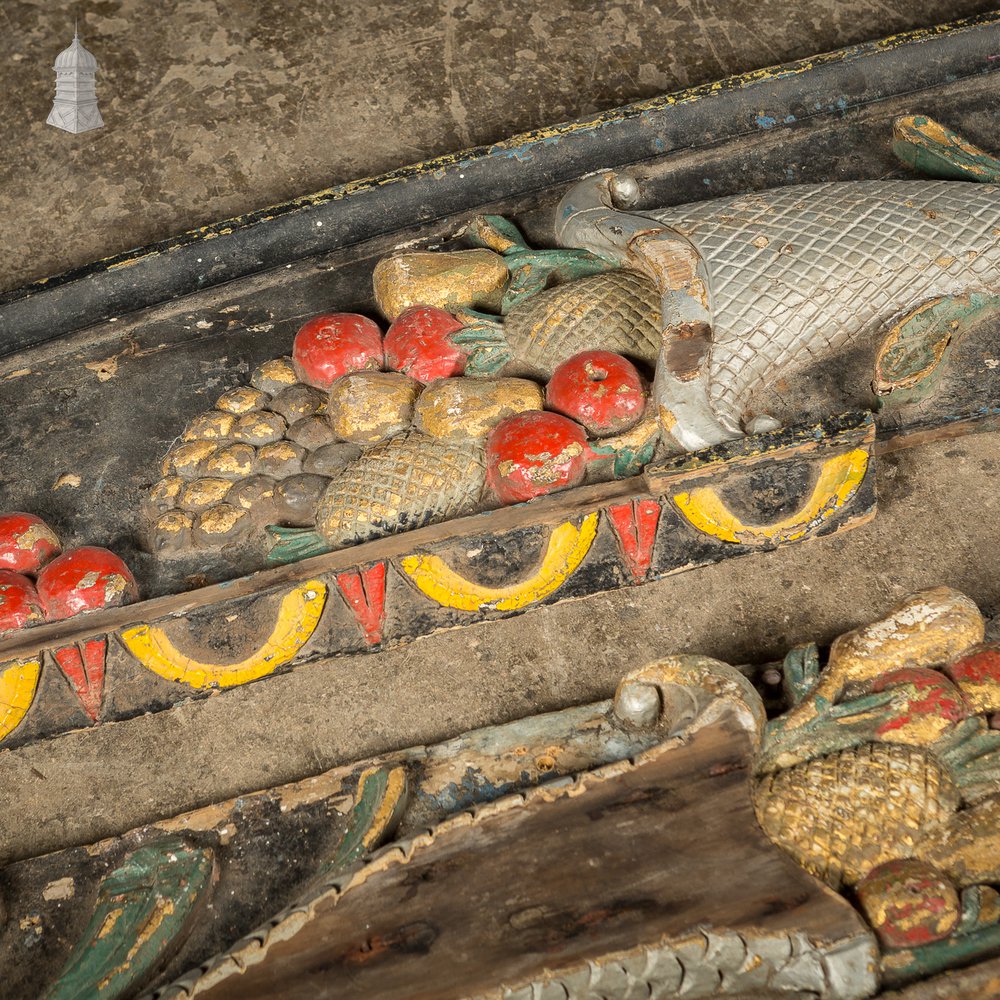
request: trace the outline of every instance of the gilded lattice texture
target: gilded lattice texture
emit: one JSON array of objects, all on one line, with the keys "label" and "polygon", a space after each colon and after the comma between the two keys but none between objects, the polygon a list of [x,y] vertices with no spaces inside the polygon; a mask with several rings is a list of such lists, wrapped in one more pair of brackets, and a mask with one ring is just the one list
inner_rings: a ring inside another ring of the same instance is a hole
[{"label": "gilded lattice texture", "polygon": [[484,445],[478,440],[446,441],[410,431],[390,439],[366,452],[340,472],[330,483],[317,509],[317,525],[332,548],[340,548],[470,513],[478,508],[485,483]]},{"label": "gilded lattice texture", "polygon": [[953,780],[931,754],[914,747],[898,744],[873,743],[821,757],[785,770],[763,776],[755,789],[755,804],[760,824],[771,839],[788,851],[803,867],[835,888],[845,882],[853,885],[867,872],[884,861],[909,856],[922,829],[948,820],[959,806],[960,796]]},{"label": "gilded lattice texture", "polygon": [[548,377],[559,364],[581,351],[596,349],[613,351],[654,366],[659,352],[659,295],[651,281],[638,273],[627,271],[614,271],[573,281],[538,294],[512,309],[505,318],[504,330],[515,360]]},{"label": "gilded lattice texture", "polygon": [[738,422],[749,396],[777,372],[801,370],[840,347],[875,334],[930,299],[972,291],[1000,291],[999,208],[997,187],[953,181],[868,181],[796,186],[671,208],[653,214],[659,221],[689,238],[707,262],[713,318],[713,343],[710,360],[710,397],[716,412]]}]

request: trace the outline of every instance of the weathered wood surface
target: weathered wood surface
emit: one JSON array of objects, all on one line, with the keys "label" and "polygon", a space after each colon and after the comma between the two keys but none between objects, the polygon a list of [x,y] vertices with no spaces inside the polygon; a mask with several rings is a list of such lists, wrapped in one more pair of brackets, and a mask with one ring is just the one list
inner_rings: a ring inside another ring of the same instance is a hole
[{"label": "weathered wood surface", "polygon": [[[434,997],[497,996],[542,978],[578,975],[588,962],[616,964],[644,949],[688,939],[690,987],[716,957],[726,969],[727,957],[705,955],[705,932],[728,929],[747,939],[797,934],[817,945],[798,987],[825,995],[844,970],[823,956],[825,945],[847,957],[847,940],[856,944],[853,996],[865,996],[874,989],[873,957],[862,922],[849,904],[814,881],[771,846],[757,826],[748,794],[749,739],[730,715],[686,740],[584,778],[573,788],[543,789],[474,818],[460,817],[410,845],[383,853],[345,884],[312,902],[303,918],[277,923],[262,946],[236,949],[236,960],[222,961],[192,991],[192,996],[246,1000],[259,997]],[[764,971],[752,983],[756,997],[794,990],[795,974]],[[652,983],[652,996],[671,996],[666,975]],[[173,987],[158,995],[165,999],[186,995]],[[682,959],[677,970],[677,986],[684,974]],[[632,987],[643,991],[641,972]]]},{"label": "weathered wood surface", "polygon": [[[695,531],[649,480],[585,487],[520,508],[485,514],[262,574],[248,574],[256,565],[158,563],[138,546],[140,500],[157,477],[158,460],[185,423],[262,362],[286,352],[302,319],[329,307],[372,311],[371,268],[394,245],[416,239],[448,243],[483,196],[476,190],[467,206],[430,225],[375,238],[119,318],[5,359],[0,367],[0,410],[8,415],[9,433],[0,448],[10,474],[0,482],[0,509],[30,508],[47,518],[67,544],[102,543],[116,550],[136,572],[147,603],[40,628],[3,644],[2,662],[30,658],[40,649],[159,622],[184,659],[159,676],[143,667],[116,640],[109,643],[106,687],[98,721],[119,719],[200,696],[224,676],[226,685],[260,675],[262,656],[277,670],[307,659],[388,646],[428,632],[626,585],[758,548]],[[738,131],[710,148],[681,149],[630,167],[638,189],[637,210],[787,184],[905,174],[891,152],[891,121],[917,106],[989,150],[991,126],[982,112],[996,93],[990,62],[961,71],[973,75],[914,95],[866,85],[842,109],[827,100],[819,109],[796,105],[745,135]],[[952,347],[948,372],[929,399],[876,413],[878,452],[995,424],[998,406],[992,369],[994,332],[986,326]],[[848,352],[839,364],[771,389],[767,409],[790,425],[806,416],[873,407],[865,352]],[[757,470],[730,471],[724,490],[743,522],[764,524],[785,518],[808,493],[808,471],[783,462],[784,482],[769,478],[762,468],[779,456],[770,454]],[[2,745],[11,746],[91,723],[58,671],[42,663],[36,690],[18,679],[16,699],[33,707]],[[319,575],[326,589],[320,626],[291,656],[262,650],[289,589]],[[399,564],[426,548],[487,593],[474,613],[442,605],[419,590]],[[574,572],[550,592],[536,586],[547,532],[566,523],[577,532],[591,515],[598,521],[589,549]],[[516,219],[534,246],[552,245],[552,208],[562,191],[558,186],[489,207]],[[811,534],[851,525],[870,516],[874,504],[870,473],[850,504]],[[384,583],[369,593],[362,576],[382,571]],[[490,606],[498,590],[518,607]],[[221,635],[212,603],[231,620]],[[800,69],[799,87],[814,87],[810,73]],[[172,676],[208,681],[202,689]]]},{"label": "weathered wood surface", "polygon": [[[234,943],[322,878],[327,878],[372,850],[391,832],[410,837],[460,810],[640,753],[663,738],[658,726],[632,727],[615,718],[610,700],[479,730],[436,745],[411,747],[385,757],[356,762],[294,782],[218,802],[101,841],[14,863],[0,871],[0,893],[7,919],[0,912],[0,968],[4,969],[4,1000],[35,1000],[58,979],[58,996],[93,996],[97,984],[122,965],[97,996],[132,995],[153,976],[173,978]],[[212,881],[173,878],[175,858],[199,855],[215,862]],[[128,910],[135,920],[119,922]],[[95,906],[104,914],[95,925]],[[139,942],[126,963],[121,959]]]}]

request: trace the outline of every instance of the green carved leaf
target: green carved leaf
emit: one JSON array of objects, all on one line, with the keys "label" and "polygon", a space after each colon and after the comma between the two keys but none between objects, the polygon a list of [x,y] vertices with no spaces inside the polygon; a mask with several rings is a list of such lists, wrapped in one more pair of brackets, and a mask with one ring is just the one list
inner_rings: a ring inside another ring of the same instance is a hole
[{"label": "green carved leaf", "polygon": [[815,685],[819,678],[820,668],[818,649],[814,642],[792,648],[786,656],[782,666],[783,687],[790,706],[797,705]]},{"label": "green carved leaf", "polygon": [[511,360],[512,354],[503,331],[502,321],[497,318],[465,309],[459,316],[466,324],[462,329],[452,334],[450,338],[453,344],[467,352],[465,374],[471,377],[487,377],[495,375]]},{"label": "green carved leaf", "polygon": [[292,528],[276,525],[269,525],[265,529],[270,541],[267,557],[268,564],[279,565],[298,561],[313,556],[323,554],[329,551],[329,545],[323,536],[316,529],[300,528]]},{"label": "green carved leaf", "polygon": [[101,881],[93,915],[58,979],[46,995],[46,1000],[114,1000],[132,993],[160,967],[187,936],[192,918],[207,898],[215,865],[211,848],[191,847],[179,838],[173,837],[140,847],[126,856],[122,864]]},{"label": "green carved leaf", "polygon": [[469,224],[465,232],[466,239],[475,246],[492,250],[504,254],[513,249],[528,249],[528,244],[519,229],[508,220],[500,216],[490,215],[482,215],[474,218]]},{"label": "green carved leaf", "polygon": [[408,788],[405,767],[399,765],[394,767],[377,767],[366,770],[360,776],[354,805],[348,819],[347,827],[330,860],[321,867],[321,874],[325,875],[341,870],[379,845],[393,832],[406,805]]},{"label": "green carved leaf", "polygon": [[569,249],[531,250],[523,249],[514,249],[504,254],[504,259],[510,269],[511,277],[501,303],[501,312],[505,315],[515,306],[532,296],[555,284],[561,284],[581,278],[619,269],[619,264],[583,250]]},{"label": "green carved leaf", "polygon": [[881,346],[876,359],[873,387],[885,402],[895,404],[909,402],[926,394],[941,369],[953,342],[974,322],[982,317],[1000,312],[1000,297],[984,293],[971,292],[960,296],[948,296],[933,300],[920,307],[893,328]]},{"label": "green carved leaf", "polygon": [[464,235],[467,241],[475,247],[486,248],[502,254],[511,274],[509,282],[501,303],[501,313],[505,315],[516,305],[554,284],[562,283],[619,268],[618,261],[603,258],[585,250],[562,248],[532,250],[518,228],[508,220],[499,216],[485,215],[475,217],[466,228]]}]

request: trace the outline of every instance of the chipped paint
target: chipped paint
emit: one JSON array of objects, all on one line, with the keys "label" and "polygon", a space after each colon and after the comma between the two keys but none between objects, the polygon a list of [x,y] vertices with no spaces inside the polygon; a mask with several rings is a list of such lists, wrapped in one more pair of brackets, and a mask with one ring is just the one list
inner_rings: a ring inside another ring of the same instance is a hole
[{"label": "chipped paint", "polygon": [[143,625],[122,631],[121,638],[126,647],[143,665],[165,679],[184,683],[196,689],[215,687],[223,688],[243,684],[267,675],[294,658],[316,629],[325,604],[327,586],[318,580],[310,580],[292,590],[282,598],[275,627],[265,641],[251,654],[238,662],[221,664],[204,662],[180,652],[159,626]]},{"label": "chipped paint", "polygon": [[579,528],[568,522],[553,530],[538,569],[524,581],[501,587],[487,587],[459,575],[436,555],[412,555],[401,559],[401,567],[425,595],[442,606],[468,611],[499,610],[516,610],[538,602],[557,590],[578,567],[589,550],[597,533],[598,513],[585,516]]},{"label": "chipped paint", "polygon": [[76,885],[73,877],[67,876],[62,878],[51,881],[45,886],[42,892],[43,899],[47,901],[55,901],[73,898],[75,894]]},{"label": "chipped paint", "polygon": [[95,373],[99,381],[104,382],[108,381],[116,376],[118,372],[118,355],[114,355],[101,361],[85,363],[84,367],[89,370]]}]

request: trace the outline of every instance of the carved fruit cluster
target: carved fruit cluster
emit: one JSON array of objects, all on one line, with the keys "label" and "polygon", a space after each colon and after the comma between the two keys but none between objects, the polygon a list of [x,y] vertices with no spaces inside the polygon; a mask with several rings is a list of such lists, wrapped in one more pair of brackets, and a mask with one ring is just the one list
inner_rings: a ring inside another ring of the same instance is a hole
[{"label": "carved fruit cluster", "polygon": [[[439,307],[415,304],[397,314],[384,336],[375,321],[353,313],[328,313],[309,319],[295,335],[291,357],[265,363],[253,373],[249,384],[221,395],[214,410],[196,417],[163,461],[163,476],[147,500],[151,547],[161,553],[183,553],[193,548],[216,548],[263,539],[263,525],[318,529],[331,547],[339,547],[487,507],[525,500],[579,483],[592,467],[596,479],[622,474],[622,463],[648,459],[656,436],[656,423],[648,409],[648,388],[631,362],[607,351],[587,351],[558,366],[546,390],[530,378],[465,377],[466,353],[453,335],[465,328],[461,320]],[[438,483],[441,469],[448,469],[448,483]]]},{"label": "carved fruit cluster", "polygon": [[[264,363],[253,373],[249,385],[222,394],[213,410],[195,417],[163,461],[163,478],[154,486],[145,504],[152,549],[164,553],[182,553],[193,548],[214,548],[250,541],[265,523],[307,528],[315,524],[320,500],[335,480],[350,497],[369,487],[352,479],[379,473],[379,446],[407,436],[410,449],[424,439],[427,462],[435,465],[444,442],[480,439],[504,416],[543,406],[542,390],[525,379],[461,379],[465,355],[448,340],[448,334],[463,326],[453,316],[437,308],[417,307],[405,311],[391,325],[384,339],[376,322],[357,314],[333,313],[313,317],[298,330],[291,356]],[[390,468],[396,457],[390,451],[383,464]],[[358,466],[362,453],[375,456]],[[413,488],[420,488],[420,477],[412,477]]]},{"label": "carved fruit cluster", "polygon": [[[487,446],[487,480],[503,504],[515,503],[579,484],[585,477],[588,462],[629,450],[628,432],[638,429],[637,440],[644,444],[655,438],[655,428],[638,426],[646,415],[649,391],[636,367],[623,356],[599,349],[576,354],[556,368],[545,389],[545,402],[550,412],[524,414],[504,420],[491,434]],[[592,447],[587,435],[596,440],[597,447]]]},{"label": "carved fruit cluster", "polygon": [[118,606],[134,601],[138,595],[135,579],[125,563],[110,550],[94,546],[77,547],[62,553],[58,537],[42,519],[33,514],[16,512],[0,515],[0,636],[47,621],[61,620],[89,611]]}]

